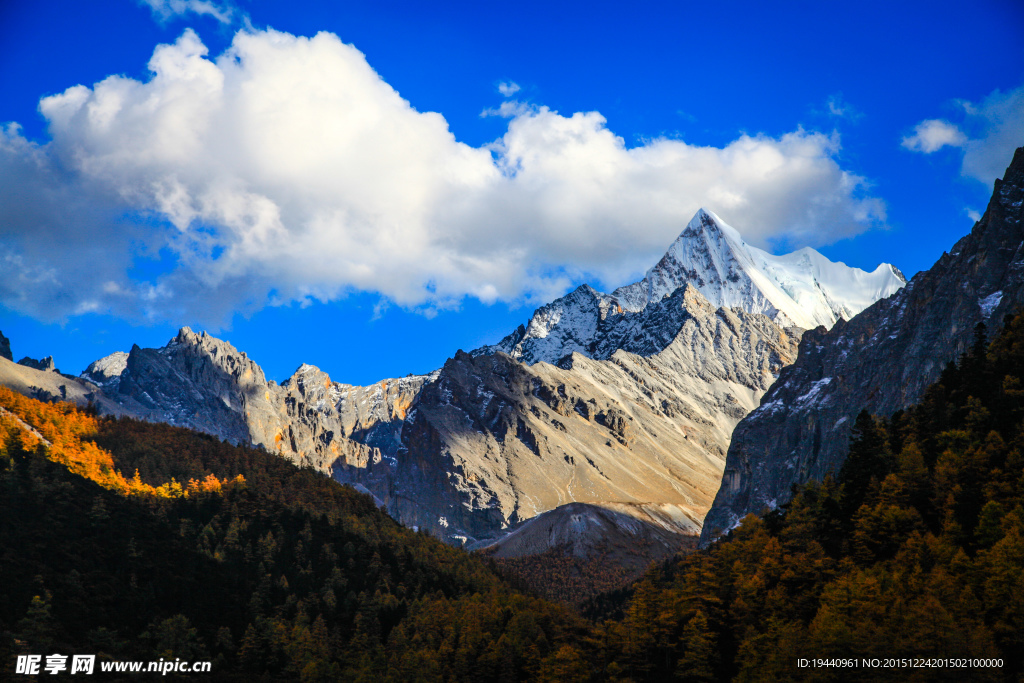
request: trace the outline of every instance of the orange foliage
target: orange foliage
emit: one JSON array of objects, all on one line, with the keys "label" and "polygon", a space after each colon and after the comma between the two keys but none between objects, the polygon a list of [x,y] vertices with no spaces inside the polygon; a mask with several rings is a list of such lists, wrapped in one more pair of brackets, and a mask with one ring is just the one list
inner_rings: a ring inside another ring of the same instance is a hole
[{"label": "orange foliage", "polygon": [[[0,387],[0,407],[9,414],[0,413],[0,426],[9,438],[19,439],[17,444],[22,450],[31,451],[43,445],[47,459],[65,466],[71,471],[121,495],[141,495],[168,498],[184,497],[201,492],[220,493],[225,487],[244,482],[244,477],[220,480],[211,474],[202,481],[190,480],[185,487],[173,479],[159,486],[153,486],[142,481],[137,470],[133,478],[128,479],[116,468],[111,454],[87,439],[97,434],[99,425],[96,417],[79,409],[72,403],[47,403],[23,396],[5,387]],[[48,447],[15,418],[19,418],[33,428],[48,442]]]}]

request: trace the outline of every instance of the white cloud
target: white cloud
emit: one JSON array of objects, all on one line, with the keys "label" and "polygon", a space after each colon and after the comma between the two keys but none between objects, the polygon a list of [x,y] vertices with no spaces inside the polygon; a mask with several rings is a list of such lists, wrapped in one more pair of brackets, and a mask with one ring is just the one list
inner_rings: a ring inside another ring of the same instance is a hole
[{"label": "white cloud", "polygon": [[237,12],[236,6],[229,2],[218,2],[214,0],[138,0],[140,4],[148,6],[157,20],[161,22],[166,22],[173,18],[192,13],[199,15],[207,15],[223,23],[231,23]]},{"label": "white cloud", "polygon": [[510,82],[503,82],[498,84],[498,90],[503,97],[510,97],[521,90],[520,86],[517,83],[509,81]]},{"label": "white cloud", "polygon": [[970,220],[974,222],[978,222],[981,218],[981,213],[975,209],[966,208],[965,211]]},{"label": "white cloud", "polygon": [[964,147],[962,173],[989,185],[996,179],[1003,176],[1016,147],[1024,145],[1024,85],[1004,93],[996,90],[976,105],[968,102],[963,103],[965,114],[964,128],[969,131],[969,138]]},{"label": "white cloud", "polygon": [[721,149],[660,138],[629,149],[596,111],[563,116],[544,107],[509,106],[507,132],[493,144],[477,148],[458,142],[439,113],[417,111],[380,78],[359,51],[326,32],[307,39],[273,31],[239,31],[228,52],[214,59],[190,29],[176,43],[155,49],[147,82],[114,75],[90,88],[78,85],[39,103],[53,141],[42,147],[26,141],[13,125],[0,134],[0,254],[5,263],[0,303],[40,318],[55,319],[89,310],[130,317],[221,323],[233,313],[280,303],[335,299],[355,290],[377,292],[399,305],[432,311],[471,296],[484,301],[549,299],[583,276],[614,286],[648,268],[701,205],[715,210],[758,245],[778,238],[813,246],[831,242],[884,222],[884,204],[868,195],[865,180],[838,166],[839,137],[799,129],[777,138],[744,135]]},{"label": "white cloud", "polygon": [[931,153],[946,145],[962,148],[964,154],[961,172],[963,176],[970,177],[989,185],[997,178],[1002,177],[1015,149],[1024,144],[1024,86],[1005,92],[996,89],[977,104],[967,101],[958,102],[963,121],[958,125],[938,120],[924,120],[915,127],[915,134],[903,140],[903,146],[916,151]]},{"label": "white cloud", "polygon": [[966,136],[954,125],[946,121],[933,119],[923,121],[915,126],[914,134],[903,138],[901,142],[902,146],[913,151],[917,151],[930,154],[946,146],[962,147],[966,141]]}]

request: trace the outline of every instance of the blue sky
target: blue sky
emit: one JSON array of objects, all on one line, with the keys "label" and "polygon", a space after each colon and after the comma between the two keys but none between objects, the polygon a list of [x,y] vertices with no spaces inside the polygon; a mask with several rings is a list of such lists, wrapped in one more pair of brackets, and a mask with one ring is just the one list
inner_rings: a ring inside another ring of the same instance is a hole
[{"label": "blue sky", "polygon": [[303,361],[319,365],[339,381],[359,383],[436,368],[456,350],[497,341],[540,304],[583,281],[607,290],[635,279],[657,259],[699,205],[714,210],[757,245],[779,251],[810,245],[835,260],[868,269],[889,260],[910,275],[927,267],[969,229],[1016,145],[1024,144],[1024,10],[1018,2],[938,3],[679,3],[338,3],[97,0],[88,4],[44,1],[0,4],[0,323],[17,357],[53,355],[62,371],[78,373],[91,360],[117,350],[162,345],[182,325],[216,330],[282,381]]}]

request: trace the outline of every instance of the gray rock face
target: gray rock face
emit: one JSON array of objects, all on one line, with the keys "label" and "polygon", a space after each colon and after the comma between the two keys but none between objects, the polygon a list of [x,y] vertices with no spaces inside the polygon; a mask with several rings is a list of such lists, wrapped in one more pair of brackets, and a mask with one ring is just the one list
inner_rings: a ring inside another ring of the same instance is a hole
[{"label": "gray rock face", "polygon": [[948,363],[968,349],[979,321],[993,330],[1000,327],[1004,316],[1024,305],[1024,228],[1021,205],[1024,200],[1024,148],[1019,148],[1003,179],[996,181],[994,194],[982,219],[928,271],[917,274],[906,287],[888,299],[881,300],[847,322],[839,322],[829,331],[819,328],[804,334],[796,363],[786,369],[762,399],[760,407],[740,423],[734,432],[721,487],[704,525],[701,542],[705,546],[748,514],[788,501],[790,486],[838,471],[846,457],[851,426],[861,409],[885,416],[918,401]]},{"label": "gray rock face", "polygon": [[33,359],[27,356],[18,361],[19,365],[46,372],[52,372],[59,373],[59,370],[55,367],[55,363],[52,356],[48,356],[40,360]]},{"label": "gray rock face", "polygon": [[413,376],[396,379],[387,379],[365,387],[332,382],[326,373],[311,365],[303,365],[279,387],[270,386],[267,392],[274,409],[262,417],[252,413],[248,418],[254,442],[299,462],[336,475],[343,468],[362,468],[381,461],[384,456],[395,453],[401,446],[400,436],[406,414],[424,384],[430,381],[432,376]]},{"label": "gray rock face", "polygon": [[8,360],[13,361],[13,356],[11,351],[10,342],[8,338],[6,338],[0,331],[0,357],[4,358]]},{"label": "gray rock face", "polygon": [[[607,360],[618,350],[649,357],[666,348],[674,339],[690,314],[682,303],[684,292],[691,288],[691,297],[699,296],[704,305],[711,305],[694,285],[685,284],[663,298],[647,303],[640,310],[634,311],[623,307],[615,296],[603,294],[586,285],[581,286],[568,295],[537,310],[531,320],[531,328],[522,327],[497,345],[476,350],[473,355],[502,351],[527,364],[542,362],[557,363],[575,353],[599,360]],[[554,332],[543,337],[533,336],[529,331],[542,325],[550,325]],[[802,330],[789,326],[786,333],[799,337]]]},{"label": "gray rock face", "polygon": [[133,346],[112,398],[140,406],[148,418],[193,428],[235,443],[249,442],[250,436],[244,414],[249,403],[260,401],[266,381],[260,368],[229,344],[204,334],[198,335],[184,327],[168,345],[160,349],[145,349]]}]

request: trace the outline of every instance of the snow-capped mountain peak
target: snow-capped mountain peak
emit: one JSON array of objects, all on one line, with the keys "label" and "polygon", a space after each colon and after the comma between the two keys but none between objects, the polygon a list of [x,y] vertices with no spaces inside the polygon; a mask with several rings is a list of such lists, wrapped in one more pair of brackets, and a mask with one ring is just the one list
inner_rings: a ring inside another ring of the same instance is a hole
[{"label": "snow-capped mountain peak", "polygon": [[878,299],[891,295],[905,284],[905,280],[896,268],[884,263],[871,273],[830,261],[812,248],[806,247],[789,254],[777,256],[747,244],[739,233],[711,211],[701,208],[659,262],[639,282],[617,289],[612,295],[619,299],[628,310],[640,311],[650,302],[659,300],[687,282],[693,283],[715,307],[740,307],[749,312],[764,313],[784,326],[793,325],[807,329],[823,325],[829,329],[839,319],[848,319]]},{"label": "snow-capped mountain peak", "polygon": [[[639,281],[604,295],[586,284],[561,298],[536,310],[530,321],[497,344],[476,350],[478,354],[501,350],[528,363],[543,361],[554,363],[573,351],[591,356],[599,349],[611,349],[601,340],[627,319],[643,317],[650,308],[689,283],[715,308],[736,308],[765,315],[782,327],[814,328],[822,325],[829,329],[840,319],[848,319],[881,298],[888,297],[905,285],[905,277],[891,264],[881,264],[871,273],[828,260],[809,246],[779,257],[746,243],[739,232],[704,207],[698,211],[663,256]],[[644,328],[643,320],[629,320],[629,328]],[[655,336],[666,338],[664,329]]]},{"label": "snow-capped mountain peak", "polygon": [[[740,234],[706,209],[701,208],[655,266],[650,269],[641,281],[616,289],[613,295],[621,301],[627,310],[640,311],[649,303],[660,300],[689,281],[706,295],[728,287],[728,283],[736,283],[740,262],[738,257],[744,254],[744,244]],[[712,296],[708,298],[715,304],[717,297]]]}]

